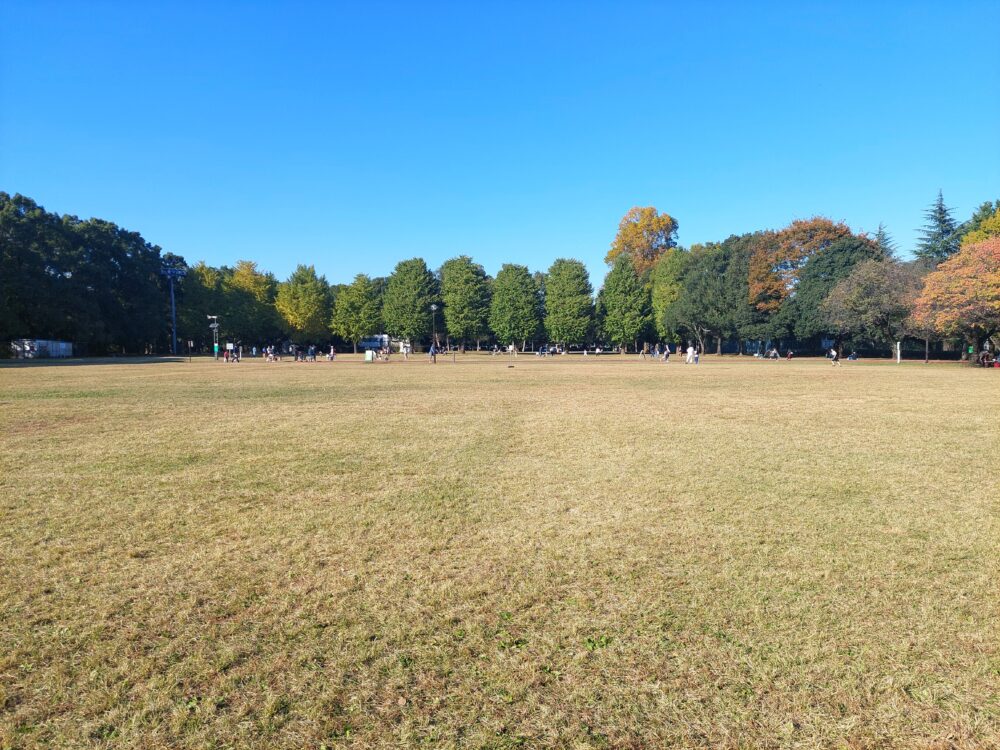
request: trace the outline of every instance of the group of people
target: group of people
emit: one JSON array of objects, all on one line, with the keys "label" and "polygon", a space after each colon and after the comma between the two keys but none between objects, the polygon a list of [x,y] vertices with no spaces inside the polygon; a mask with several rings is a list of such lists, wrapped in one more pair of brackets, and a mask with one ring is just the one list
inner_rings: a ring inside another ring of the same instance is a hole
[{"label": "group of people", "polygon": [[[653,358],[668,363],[671,355],[670,344],[656,344],[652,349],[646,343],[639,353],[640,359]],[[288,351],[296,362],[316,362],[318,347],[311,345],[303,348],[293,344]],[[238,363],[242,359],[243,349],[241,344],[224,349],[223,356],[226,363]],[[1000,362],[992,352],[985,348],[977,358],[978,364],[984,367],[1000,367]],[[685,354],[684,363],[698,365],[700,358],[700,349],[690,342],[685,350],[676,347]],[[281,348],[270,345],[259,349],[266,362],[281,362]],[[567,353],[564,349],[555,345],[542,347],[536,352],[536,356],[549,356]],[[517,347],[512,343],[504,347],[494,345],[492,352],[493,357],[505,352],[515,357],[518,353]],[[753,357],[776,360],[781,358],[776,346],[763,352],[756,352]],[[375,360],[389,362],[391,352],[388,345],[373,351]],[[429,361],[434,364],[442,350],[439,344],[433,342],[427,352]],[[841,365],[841,354],[835,346],[826,353],[833,366]],[[332,344],[325,356],[328,361],[335,361],[336,349]],[[404,359],[408,359],[409,347],[404,344],[399,350]],[[793,357],[793,351],[789,349],[784,358],[790,361]],[[846,359],[857,360],[859,355],[853,351]],[[599,355],[604,351],[601,347],[595,347],[594,354]],[[252,349],[254,358],[259,352],[255,345]],[[585,349],[581,352],[587,357],[589,351]]]},{"label": "group of people", "polygon": [[[314,345],[310,345],[307,347],[301,347],[293,344],[288,351],[296,362],[316,362],[318,353],[321,354],[318,347]],[[260,349],[260,351],[266,362],[280,362],[282,359],[282,353],[281,348],[270,345]],[[336,352],[335,348],[332,344],[324,357],[329,361],[333,361],[336,357]],[[254,346],[254,355],[255,357],[258,349]]]}]

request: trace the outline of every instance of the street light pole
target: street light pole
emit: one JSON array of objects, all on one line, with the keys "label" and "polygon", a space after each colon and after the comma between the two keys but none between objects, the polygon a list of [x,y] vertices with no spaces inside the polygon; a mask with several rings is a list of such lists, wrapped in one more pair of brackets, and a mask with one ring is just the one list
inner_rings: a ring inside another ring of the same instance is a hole
[{"label": "street light pole", "polygon": [[218,340],[218,330],[219,326],[218,321],[218,316],[212,315],[207,315],[207,318],[213,321],[209,325],[213,332],[213,350],[215,359],[218,360],[219,351]]},{"label": "street light pole", "polygon": [[436,312],[439,307],[435,304],[431,304],[430,308],[432,312],[432,344],[435,348],[437,347],[436,328]]},{"label": "street light pole", "polygon": [[168,279],[170,288],[171,314],[172,326],[172,345],[171,349],[173,356],[177,355],[176,313],[174,285],[175,279],[183,278],[186,274],[185,270],[181,268],[164,268],[162,272]]}]

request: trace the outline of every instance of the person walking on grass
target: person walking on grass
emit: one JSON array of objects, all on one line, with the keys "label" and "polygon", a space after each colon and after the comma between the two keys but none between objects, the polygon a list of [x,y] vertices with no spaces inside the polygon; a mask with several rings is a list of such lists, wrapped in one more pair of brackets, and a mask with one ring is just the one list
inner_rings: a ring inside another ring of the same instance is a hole
[{"label": "person walking on grass", "polygon": [[840,356],[838,350],[835,348],[831,348],[830,353],[831,361],[833,366],[837,366],[840,365]]},{"label": "person walking on grass", "polygon": [[428,352],[429,356],[429,359],[432,364],[436,363],[437,350],[435,345],[433,342],[430,347]]}]

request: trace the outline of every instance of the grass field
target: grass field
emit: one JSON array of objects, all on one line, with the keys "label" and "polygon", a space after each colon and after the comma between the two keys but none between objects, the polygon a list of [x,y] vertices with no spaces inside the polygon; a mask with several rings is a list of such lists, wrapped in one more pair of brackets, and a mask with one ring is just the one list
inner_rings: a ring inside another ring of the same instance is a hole
[{"label": "grass field", "polygon": [[171,362],[0,367],[0,748],[320,748],[995,747],[1000,746],[1000,374],[954,365],[758,361],[707,357],[698,367],[610,357],[538,360],[469,355],[430,366],[421,358],[366,365],[349,358],[331,364]]}]

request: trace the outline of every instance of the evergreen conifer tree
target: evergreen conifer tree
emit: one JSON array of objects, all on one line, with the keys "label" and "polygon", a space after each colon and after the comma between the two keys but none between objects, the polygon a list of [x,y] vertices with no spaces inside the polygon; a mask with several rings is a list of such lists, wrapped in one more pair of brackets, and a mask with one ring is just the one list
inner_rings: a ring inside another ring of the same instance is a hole
[{"label": "evergreen conifer tree", "polygon": [[957,226],[950,209],[944,203],[942,193],[939,189],[939,194],[935,203],[926,211],[925,216],[927,221],[920,233],[920,238],[915,253],[919,258],[939,263],[954,254],[959,249],[959,238],[956,231]]}]

